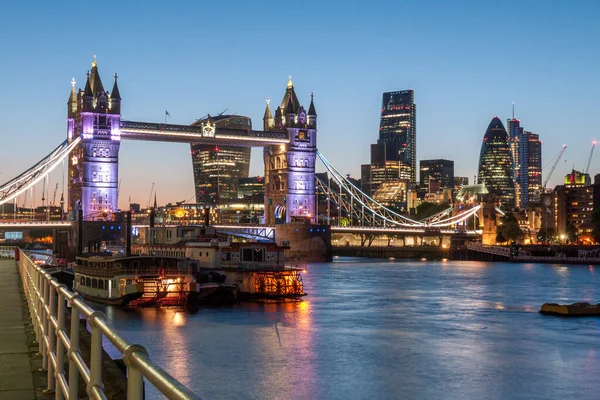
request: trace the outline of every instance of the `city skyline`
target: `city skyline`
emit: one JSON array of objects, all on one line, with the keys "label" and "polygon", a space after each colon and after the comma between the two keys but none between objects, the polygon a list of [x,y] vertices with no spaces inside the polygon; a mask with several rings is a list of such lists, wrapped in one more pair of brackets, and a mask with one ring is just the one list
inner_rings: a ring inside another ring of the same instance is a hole
[{"label": "city skyline", "polygon": [[[599,28],[595,25],[600,7],[592,2],[581,2],[576,9],[557,2],[543,8],[511,2],[490,6],[467,2],[458,8],[440,3],[432,9],[412,4],[382,3],[380,8],[351,3],[340,15],[342,22],[364,23],[355,31],[339,24],[339,32],[319,27],[337,12],[335,5],[313,4],[306,32],[294,51],[283,51],[268,43],[269,31],[255,27],[260,23],[276,32],[301,19],[283,20],[295,5],[252,9],[241,3],[229,18],[206,19],[191,29],[193,11],[219,12],[217,5],[200,8],[188,3],[189,17],[151,4],[143,9],[120,5],[116,8],[117,18],[108,18],[104,24],[115,40],[106,40],[97,32],[73,34],[74,23],[88,15],[91,6],[69,9],[46,5],[32,10],[16,3],[13,18],[0,28],[0,32],[16,38],[4,47],[12,56],[0,63],[0,72],[5,79],[0,98],[0,133],[2,137],[0,180],[6,181],[33,165],[66,137],[66,102],[72,77],[82,89],[93,54],[97,54],[100,73],[107,83],[114,72],[118,72],[124,119],[162,122],[167,109],[172,123],[189,124],[209,113],[215,115],[228,108],[227,113],[250,116],[254,129],[260,129],[266,96],[278,99],[290,73],[303,104],[313,91],[319,114],[319,149],[342,171],[359,178],[361,164],[369,163],[369,145],[377,140],[381,92],[413,89],[418,110],[417,160],[442,158],[455,161],[455,175],[473,177],[476,173],[482,133],[493,115],[509,118],[513,100],[516,104],[516,117],[543,142],[543,167],[559,152],[563,142],[569,146],[565,163],[561,160],[548,186],[558,185],[573,166],[581,170],[595,136],[594,112],[598,105],[594,95],[600,87],[591,67],[599,57]],[[145,205],[154,181],[160,204],[189,198],[194,193],[193,172],[188,145],[175,144],[123,142],[119,175],[123,179],[119,206],[130,200]],[[400,37],[391,29],[399,12],[411,34],[402,50],[412,58],[388,54],[389,61],[402,61],[395,70],[380,64],[379,52]],[[528,28],[511,21],[496,30],[486,30],[489,13],[500,15],[508,11],[519,11],[520,19],[532,22]],[[262,175],[262,149],[253,149],[250,176]],[[516,69],[505,62],[497,63],[497,55],[515,52],[524,67]],[[594,158],[589,171],[592,176],[600,171],[600,159]],[[267,46],[281,53],[275,62],[267,54]],[[214,36],[208,35],[224,24],[229,29]],[[184,20],[177,23],[167,20],[173,14]],[[338,143],[353,143],[341,152]],[[300,49],[310,47],[308,59]],[[252,27],[246,38],[239,34]]]}]

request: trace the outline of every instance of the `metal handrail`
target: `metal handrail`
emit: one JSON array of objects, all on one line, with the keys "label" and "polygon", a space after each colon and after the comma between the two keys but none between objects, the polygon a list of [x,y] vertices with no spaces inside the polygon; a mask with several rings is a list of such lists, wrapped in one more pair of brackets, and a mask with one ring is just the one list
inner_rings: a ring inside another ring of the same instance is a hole
[{"label": "metal handrail", "polygon": [[[102,377],[102,338],[106,337],[122,355],[127,368],[127,399],[141,400],[144,396],[143,378],[147,379],[153,386],[169,399],[201,399],[150,359],[147,351],[142,345],[130,343],[109,325],[104,314],[91,308],[78,294],[74,293],[33,262],[24,251],[19,249],[18,266],[29,307],[30,314],[42,358],[42,370],[48,373],[48,380],[46,392],[55,392],[55,399],[74,400],[78,398],[78,383],[80,374],[86,384],[86,392],[90,398],[100,400],[106,399]],[[91,328],[91,355],[89,365],[83,360],[79,345],[79,322],[81,313],[85,316]],[[65,326],[67,302],[71,307],[70,333]],[[64,369],[65,355],[69,362],[68,377]]]}]

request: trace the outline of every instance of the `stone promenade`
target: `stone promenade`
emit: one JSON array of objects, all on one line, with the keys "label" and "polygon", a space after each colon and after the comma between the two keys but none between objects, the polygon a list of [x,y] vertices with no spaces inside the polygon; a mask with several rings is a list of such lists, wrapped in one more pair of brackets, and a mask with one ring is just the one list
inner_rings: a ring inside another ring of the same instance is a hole
[{"label": "stone promenade", "polygon": [[0,260],[0,400],[31,400],[36,398],[28,340],[32,330],[28,317],[16,264],[14,260]]}]

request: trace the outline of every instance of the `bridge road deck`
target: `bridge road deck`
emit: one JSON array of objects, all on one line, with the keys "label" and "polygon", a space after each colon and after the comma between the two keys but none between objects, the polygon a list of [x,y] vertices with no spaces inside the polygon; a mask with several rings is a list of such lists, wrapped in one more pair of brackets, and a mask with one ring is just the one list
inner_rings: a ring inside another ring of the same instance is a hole
[{"label": "bridge road deck", "polygon": [[21,292],[21,284],[15,260],[0,260],[0,400],[31,400],[36,399],[30,354],[27,342],[27,329],[32,329],[28,326],[29,322]]}]

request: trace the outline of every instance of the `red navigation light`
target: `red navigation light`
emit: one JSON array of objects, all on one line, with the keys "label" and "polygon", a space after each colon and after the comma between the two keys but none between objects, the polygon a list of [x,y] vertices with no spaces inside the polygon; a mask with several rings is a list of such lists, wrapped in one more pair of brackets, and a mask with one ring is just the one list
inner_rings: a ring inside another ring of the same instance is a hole
[{"label": "red navigation light", "polygon": [[215,152],[219,152],[221,150],[217,147],[215,147]]}]

